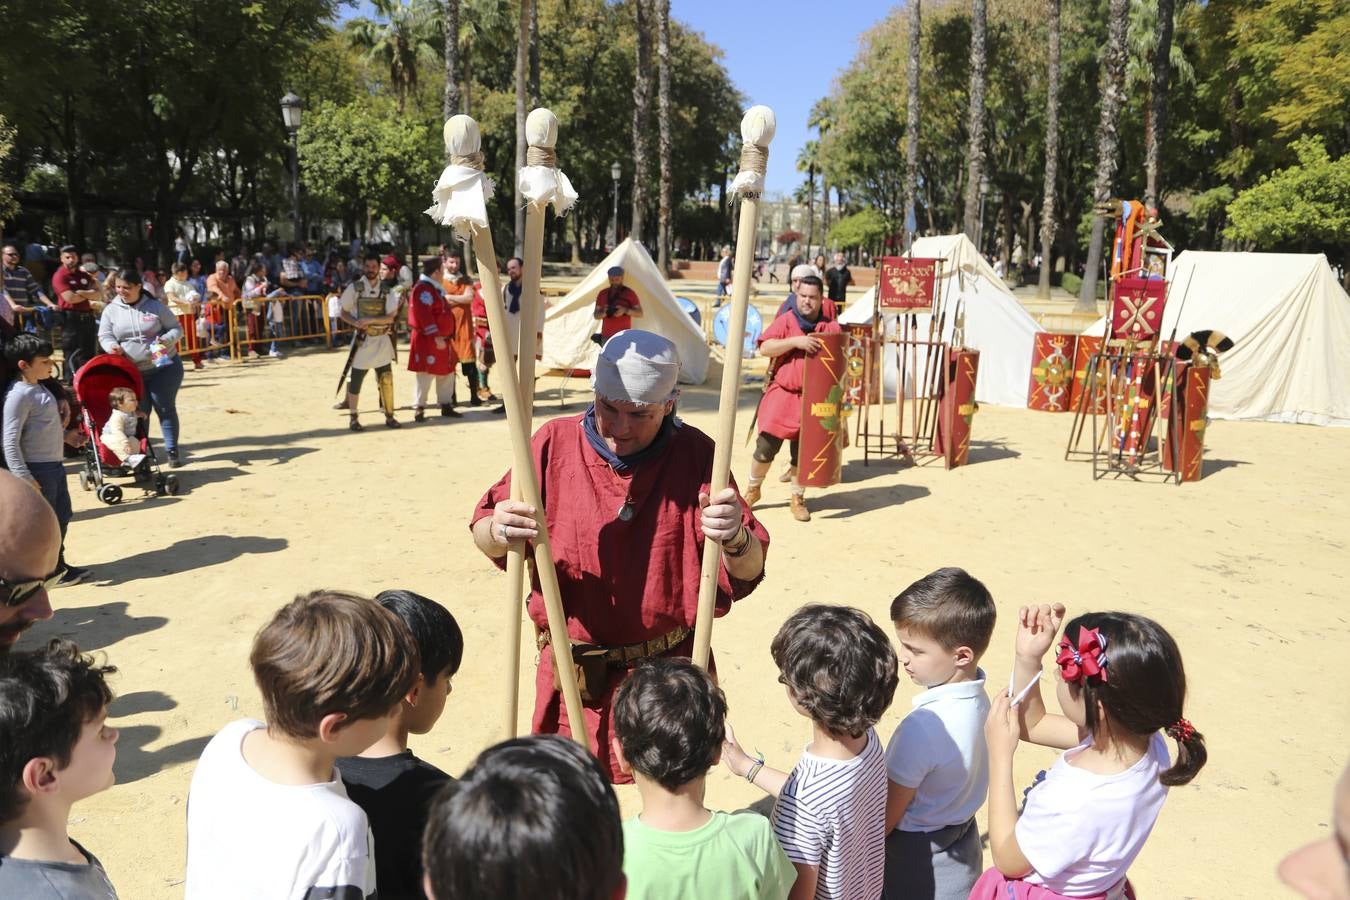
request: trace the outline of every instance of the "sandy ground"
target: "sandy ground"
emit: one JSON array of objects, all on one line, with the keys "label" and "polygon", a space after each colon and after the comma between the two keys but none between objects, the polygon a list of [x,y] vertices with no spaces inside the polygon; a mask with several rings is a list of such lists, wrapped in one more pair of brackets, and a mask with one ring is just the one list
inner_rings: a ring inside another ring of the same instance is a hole
[{"label": "sandy ground", "polygon": [[[1068,417],[986,406],[975,419],[972,465],[955,471],[863,462],[850,450],[842,485],[811,493],[812,523],[791,521],[785,488],[770,479],[760,514],[774,537],[764,584],[717,626],[714,643],[738,736],[786,769],[809,737],[809,725],[791,711],[775,678],[768,645],[781,620],[805,601],[850,602],[884,621],[891,597],[912,580],[941,565],[962,565],[988,583],[1000,605],[999,628],[983,663],[994,687],[1008,678],[1015,609],[1028,601],[1063,601],[1071,610],[1119,608],[1157,617],[1179,640],[1191,679],[1187,714],[1207,736],[1211,761],[1193,786],[1176,789],[1131,876],[1143,898],[1255,898],[1287,896],[1274,879],[1275,862],[1288,848],[1327,832],[1330,788],[1350,746],[1350,683],[1341,667],[1350,654],[1344,570],[1350,430],[1217,422],[1210,428],[1206,479],[1181,487],[1091,480],[1088,465],[1061,460]],[[101,857],[124,899],[181,897],[187,793],[195,759],[210,736],[231,719],[262,714],[246,663],[251,637],[274,610],[297,592],[325,585],[370,592],[397,585],[427,594],[449,606],[465,628],[468,649],[444,718],[413,749],[456,775],[504,730],[504,579],[473,549],[466,523],[470,508],[509,458],[504,419],[476,409],[457,422],[439,420],[387,432],[374,409],[374,384],[365,389],[366,433],[349,434],[342,414],[329,410],[342,355],[317,351],[189,373],[179,400],[189,464],[180,471],[184,495],[105,506],[76,488],[71,559],[95,570],[94,582],[55,593],[56,618],[33,629],[25,646],[61,633],[118,665],[113,723],[121,729],[115,787],[75,808],[71,833]],[[757,790],[719,770],[709,778],[709,804],[733,810],[762,799]],[[687,391],[681,410],[690,423],[711,432],[720,370],[715,364],[708,384]],[[1024,745],[1017,754],[1016,777],[1024,785],[1055,758],[1049,750]],[[919,689],[904,683],[877,731],[887,739]],[[539,421],[559,413],[556,379],[543,379],[537,397]],[[530,698],[532,649],[524,653],[523,697]],[[582,409],[584,384],[574,381],[568,413]],[[737,446],[734,471],[744,479],[750,450]],[[409,401],[412,376],[399,372],[398,400]],[[742,393],[741,432],[758,391]],[[620,790],[626,816],[637,812],[636,793]]]}]

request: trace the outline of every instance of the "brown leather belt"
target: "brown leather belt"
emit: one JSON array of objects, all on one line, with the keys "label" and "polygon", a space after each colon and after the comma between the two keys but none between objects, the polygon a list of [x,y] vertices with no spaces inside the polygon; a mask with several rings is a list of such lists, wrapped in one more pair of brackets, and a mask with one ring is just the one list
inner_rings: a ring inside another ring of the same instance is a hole
[{"label": "brown leather belt", "polygon": [[[684,626],[680,626],[669,632],[653,639],[625,645],[605,645],[578,643],[572,645],[574,660],[586,656],[602,656],[607,664],[618,666],[627,666],[647,658],[657,656],[679,645],[692,633],[692,629]],[[538,630],[536,640],[537,648],[541,650],[552,642],[548,628]]]}]

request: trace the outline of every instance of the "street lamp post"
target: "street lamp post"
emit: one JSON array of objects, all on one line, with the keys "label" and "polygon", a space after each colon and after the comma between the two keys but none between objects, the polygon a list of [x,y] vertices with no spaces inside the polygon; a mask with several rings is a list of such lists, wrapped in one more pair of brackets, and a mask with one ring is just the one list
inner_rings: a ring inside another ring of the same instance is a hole
[{"label": "street lamp post", "polygon": [[980,199],[979,214],[979,221],[977,229],[977,251],[983,254],[983,245],[982,241],[983,235],[985,204],[986,198],[990,188],[990,183],[987,173],[982,173],[979,185],[979,195]]},{"label": "street lamp post", "polygon": [[607,238],[608,248],[612,250],[617,246],[618,238],[619,194],[622,166],[616,161],[611,166],[610,171],[613,182],[613,213]]},{"label": "street lamp post", "polygon": [[293,92],[288,92],[281,100],[282,117],[291,142],[292,164],[291,174],[292,178],[291,190],[293,202],[292,216],[294,241],[301,240],[299,185],[298,133],[301,123],[302,99]]}]

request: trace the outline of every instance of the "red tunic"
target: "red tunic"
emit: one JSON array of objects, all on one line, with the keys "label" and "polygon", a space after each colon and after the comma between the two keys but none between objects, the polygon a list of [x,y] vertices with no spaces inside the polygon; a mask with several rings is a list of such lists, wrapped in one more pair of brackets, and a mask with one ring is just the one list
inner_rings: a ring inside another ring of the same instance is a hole
[{"label": "red tunic", "polygon": [[[761,400],[758,415],[758,427],[760,431],[785,440],[798,439],[801,422],[801,395],[803,384],[806,352],[795,348],[775,359],[776,367],[773,381],[766,390]],[[804,335],[793,312],[789,311],[778,316],[758,339],[760,345],[769,340],[797,337]],[[812,333],[818,334],[837,333],[842,330],[836,321],[825,321],[823,316]]]},{"label": "red tunic", "polygon": [[[697,495],[708,490],[714,447],[712,440],[687,423],[676,430],[660,454],[642,463],[630,477],[617,474],[590,446],[581,427],[582,415],[552,419],[537,431],[532,442],[535,464],[543,474],[541,488],[569,634],[575,641],[610,645],[629,644],[658,637],[682,626],[692,628],[695,624],[703,544]],[[612,697],[628,671],[612,668],[599,700],[585,705],[586,730],[593,749],[616,783],[628,782],[610,753]],[[546,647],[539,657],[532,728],[537,733],[570,733],[560,694],[553,689],[553,648]],[[719,568],[716,615],[725,615],[732,603],[753,591],[760,579],[746,581],[730,578],[724,564]],[[510,496],[510,471],[487,492],[473,513],[472,522],[491,515],[496,504]],[[544,601],[536,578],[528,603],[528,615],[539,628],[548,628]],[[767,549],[769,536],[742,501],[744,523]],[[617,513],[631,495],[635,514],[629,522],[618,520]],[[667,655],[691,656],[692,636]],[[505,557],[494,562],[505,569]]]},{"label": "red tunic", "polygon": [[[421,279],[413,285],[409,295],[408,320],[410,335],[410,349],[407,370],[441,376],[451,374],[455,360],[454,351],[448,344],[454,325],[449,305],[435,285]],[[437,339],[446,342],[446,346],[436,347]]]},{"label": "red tunic", "polygon": [[[610,305],[627,310],[641,310],[640,301],[633,289],[621,284],[616,291],[614,287],[607,287],[599,292],[595,305],[596,311],[602,314]],[[619,332],[631,328],[631,316],[625,315],[603,318],[600,333],[605,340]],[[615,295],[612,301],[610,295]]]}]

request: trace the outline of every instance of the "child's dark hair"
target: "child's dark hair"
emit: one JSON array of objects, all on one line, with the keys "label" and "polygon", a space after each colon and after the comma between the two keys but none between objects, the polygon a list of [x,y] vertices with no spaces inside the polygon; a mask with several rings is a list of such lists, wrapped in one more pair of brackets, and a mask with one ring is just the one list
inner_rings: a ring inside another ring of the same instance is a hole
[{"label": "child's dark hair", "polygon": [[890,617],[897,628],[903,627],[936,641],[949,651],[962,646],[969,647],[977,660],[988,649],[996,620],[996,609],[992,596],[983,583],[959,567],[944,567],[927,575],[905,588],[893,601],[890,608]]},{"label": "child's dark hair", "polygon": [[797,703],[811,718],[834,736],[859,737],[875,724],[890,705],[898,683],[897,656],[886,634],[866,613],[849,607],[814,604],[801,607],[782,625],[771,645],[772,656],[780,671],[779,680],[790,688]]},{"label": "child's dark hair", "polygon": [[131,388],[125,387],[115,387],[110,390],[108,398],[110,404],[114,406],[120,403],[128,401],[137,401],[138,399],[135,393]]},{"label": "child's dark hair", "polygon": [[1112,719],[1132,734],[1147,735],[1165,729],[1177,739],[1178,752],[1175,764],[1159,776],[1160,783],[1170,787],[1190,783],[1208,760],[1204,736],[1189,726],[1181,727],[1187,684],[1181,654],[1171,635],[1152,619],[1128,613],[1108,612],[1081,614],[1066,625],[1063,636],[1075,647],[1082,629],[1096,629],[1105,640],[1106,680],[1092,675],[1069,689],[1082,691],[1085,703],[1087,728],[1095,735],[1101,725],[1097,712],[1098,702]]},{"label": "child's dark hair", "polygon": [[633,769],[672,791],[705,774],[715,763],[725,734],[726,696],[705,671],[688,660],[656,657],[637,667],[622,684],[615,697],[613,711],[613,726],[626,760]]},{"label": "child's dark hair", "polygon": [[301,739],[316,738],[321,720],[330,713],[346,713],[347,722],[382,717],[398,704],[412,687],[420,666],[417,648],[410,632],[394,614],[370,598],[339,591],[323,590],[300,595],[280,610],[255,636],[249,661],[264,704],[268,728],[280,734]]},{"label": "child's dark hair", "polygon": [[408,628],[418,649],[422,676],[427,683],[433,682],[443,674],[455,675],[461,665],[464,645],[462,632],[453,615],[442,605],[421,595],[406,590],[392,589],[377,594],[375,600],[398,617]]},{"label": "child's dark hair", "polygon": [[424,868],[435,900],[608,900],[621,882],[624,848],[617,798],[598,762],[575,742],[552,734],[505,741],[483,752],[460,781],[447,784],[431,804],[423,842]]},{"label": "child's dark hair", "polygon": [[76,644],[64,639],[53,639],[45,649],[0,655],[0,822],[10,822],[20,814],[29,797],[21,784],[23,769],[32,758],[52,757],[62,769],[68,764],[83,727],[106,707],[113,697],[104,677],[117,670],[110,665],[96,665],[92,657],[81,654]]},{"label": "child's dark hair", "polygon": [[17,375],[19,363],[31,364],[36,357],[43,356],[51,356],[54,348],[50,342],[31,334],[19,334],[4,344],[4,357]]}]

